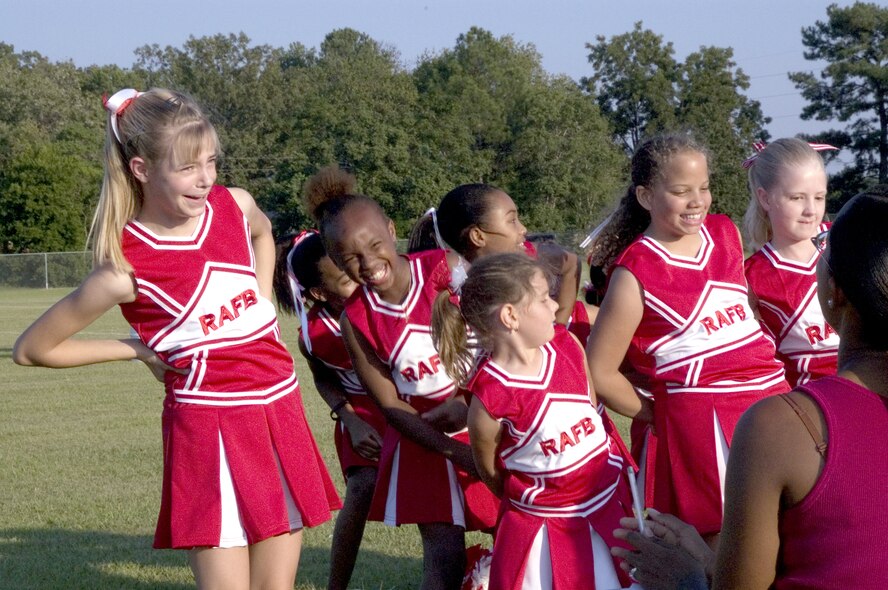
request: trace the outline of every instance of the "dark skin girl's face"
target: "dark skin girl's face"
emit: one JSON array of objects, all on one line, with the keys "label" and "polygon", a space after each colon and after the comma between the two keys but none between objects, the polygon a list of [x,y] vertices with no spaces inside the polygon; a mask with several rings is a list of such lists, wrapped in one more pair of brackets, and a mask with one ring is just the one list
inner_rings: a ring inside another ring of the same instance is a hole
[{"label": "dark skin girl's face", "polygon": [[317,266],[320,277],[320,285],[311,289],[311,294],[316,300],[324,302],[335,312],[340,313],[344,307],[344,303],[357,287],[357,283],[352,280],[345,272],[335,265],[329,256],[324,256],[319,261]]},{"label": "dark skin girl's face", "polygon": [[327,240],[327,248],[330,258],[357,284],[366,286],[376,291],[385,301],[398,302],[406,294],[410,280],[408,261],[397,253],[394,224],[370,204],[358,202],[341,211]]}]

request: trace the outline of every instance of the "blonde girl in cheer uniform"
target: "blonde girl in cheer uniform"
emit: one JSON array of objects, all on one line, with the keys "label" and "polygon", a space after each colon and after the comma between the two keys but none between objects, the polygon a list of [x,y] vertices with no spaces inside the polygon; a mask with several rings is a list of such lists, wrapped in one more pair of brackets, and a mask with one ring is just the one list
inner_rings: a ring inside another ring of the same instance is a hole
[{"label": "blonde girl in cheer uniform", "polygon": [[745,274],[757,305],[763,326],[776,343],[778,359],[784,363],[790,385],[801,385],[813,379],[835,374],[839,341],[838,335],[825,319],[817,298],[816,268],[820,253],[810,239],[828,230],[829,224],[824,222],[827,187],[826,171],[818,150],[837,149],[825,144],[810,144],[798,138],[783,138],[768,145],[756,144],[757,154],[743,162],[748,171],[750,202],[743,220],[749,244],[757,251],[745,261]]},{"label": "blonde girl in cheer uniform", "polygon": [[[54,305],[24,332],[15,344],[14,361],[27,366],[70,367],[117,360],[141,359],[165,386],[163,417],[164,465],[162,496],[154,547],[189,549],[189,561],[199,588],[293,588],[299,558],[302,527],[325,523],[340,504],[305,420],[292,359],[280,339],[274,306],[271,301],[274,248],[269,221],[246,191],[215,185],[218,138],[212,125],[190,97],[160,88],[143,93],[124,89],[108,99],[109,122],[105,146],[105,177],[93,225],[95,269],[76,290]],[[139,338],[115,340],[77,339],[73,337],[117,304]]]}]

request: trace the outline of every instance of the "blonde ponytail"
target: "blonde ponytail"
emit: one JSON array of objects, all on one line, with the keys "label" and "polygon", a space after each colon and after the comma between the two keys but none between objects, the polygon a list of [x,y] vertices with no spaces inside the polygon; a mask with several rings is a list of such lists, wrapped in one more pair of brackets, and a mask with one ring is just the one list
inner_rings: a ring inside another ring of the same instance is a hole
[{"label": "blonde ponytail", "polygon": [[[144,93],[135,93],[129,102],[110,112],[104,148],[104,178],[90,233],[90,240],[93,250],[93,259],[96,266],[108,263],[121,272],[131,272],[132,268],[122,252],[122,235],[125,225],[137,216],[142,204],[143,195],[141,185],[129,170],[129,161],[138,156],[150,164],[157,164],[165,161],[180,162],[192,160],[209,145],[218,153],[219,149],[218,137],[211,123],[192,99],[184,94],[164,89],[153,89]],[[112,119],[118,128],[116,135],[111,124]]]}]

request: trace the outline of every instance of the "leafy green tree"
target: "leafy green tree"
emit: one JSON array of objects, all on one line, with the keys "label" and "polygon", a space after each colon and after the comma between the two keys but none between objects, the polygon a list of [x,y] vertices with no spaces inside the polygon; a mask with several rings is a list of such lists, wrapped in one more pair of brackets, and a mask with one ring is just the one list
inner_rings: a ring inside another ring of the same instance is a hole
[{"label": "leafy green tree", "polygon": [[664,43],[662,37],[642,28],[640,21],[630,33],[615,36],[609,40],[599,35],[596,45],[589,45],[589,60],[595,70],[593,75],[583,79],[584,87],[595,99],[610,122],[614,136],[630,155],[642,139],[659,133],[691,130],[711,151],[710,170],[715,197],[714,210],[726,213],[739,222],[748,202],[745,173],[740,165],[756,140],[769,138],[763,126],[770,120],[763,115],[759,102],[747,98],[743,93],[749,86],[749,79],[735,64],[731,48],[703,47],[687,56],[684,62],[675,61],[672,43]]},{"label": "leafy green tree", "polygon": [[89,216],[97,194],[101,171],[100,153],[102,142],[103,118],[100,97],[83,90],[84,73],[69,62],[52,63],[36,52],[15,53],[13,46],[0,43],[0,250],[8,252],[51,249],[77,249],[83,247],[89,224]]},{"label": "leafy green tree", "polygon": [[603,115],[612,123],[614,135],[630,155],[644,138],[659,131],[675,128],[677,101],[675,89],[679,74],[672,43],[663,43],[663,37],[643,28],[641,21],[635,23],[632,31],[608,39],[601,35],[597,36],[595,44],[587,43],[586,47],[589,51],[588,60],[594,71],[592,75],[581,79],[581,84],[597,102]]},{"label": "leafy green tree", "polygon": [[307,178],[322,166],[335,163],[353,171],[357,177],[359,190],[377,199],[402,229],[412,219],[402,205],[409,188],[413,128],[415,123],[416,92],[409,73],[403,68],[395,51],[352,29],[341,29],[328,34],[317,52],[307,51],[300,46],[292,46],[281,58],[284,86],[289,90],[283,100],[284,110],[274,148],[278,154],[287,154],[287,162],[279,168],[277,179],[287,189],[276,196],[280,230],[311,224],[299,201],[301,186]]},{"label": "leafy green tree", "polygon": [[614,191],[622,172],[622,158],[609,137],[608,127],[595,105],[588,102],[576,84],[566,78],[546,75],[539,55],[531,45],[518,44],[510,37],[495,38],[490,32],[475,27],[459,37],[454,48],[426,58],[413,74],[419,91],[420,114],[418,124],[419,142],[434,154],[416,167],[438,187],[421,206],[435,205],[446,192],[458,184],[481,181],[498,185],[513,197],[530,229],[585,228]]},{"label": "leafy green tree", "polygon": [[888,7],[872,3],[857,2],[844,8],[834,4],[827,8],[827,20],[802,29],[802,41],[806,48],[805,59],[827,62],[819,77],[810,72],[794,72],[788,76],[809,103],[802,112],[802,119],[833,120],[850,124],[843,130],[832,130],[815,137],[850,151],[854,156],[855,162],[831,180],[831,190],[840,189],[845,199],[868,183],[888,183]]},{"label": "leafy green tree", "polygon": [[709,148],[711,155],[710,174],[714,197],[712,210],[728,214],[737,221],[741,220],[748,203],[747,174],[740,164],[749,154],[755,141],[769,139],[762,126],[770,119],[763,116],[759,102],[748,99],[741,91],[749,89],[749,79],[733,62],[733,50],[729,48],[704,47],[689,55],[680,67],[681,74],[677,84],[678,107],[675,118],[682,126],[692,129],[700,140]]},{"label": "leafy green tree", "polygon": [[12,252],[75,251],[84,249],[90,221],[89,213],[84,204],[96,190],[96,182],[101,180],[95,168],[77,156],[66,152],[62,144],[39,142],[17,152],[0,172],[0,227],[2,231],[3,250]]}]

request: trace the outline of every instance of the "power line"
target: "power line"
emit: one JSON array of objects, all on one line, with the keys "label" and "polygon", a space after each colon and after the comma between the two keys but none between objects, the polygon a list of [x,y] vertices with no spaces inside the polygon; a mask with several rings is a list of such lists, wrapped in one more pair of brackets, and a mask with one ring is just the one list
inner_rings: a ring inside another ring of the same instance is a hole
[{"label": "power line", "polygon": [[759,100],[769,98],[789,96],[800,95],[802,91],[796,91],[798,92],[784,93],[771,95],[767,95],[758,97],[751,97],[750,100]]}]

